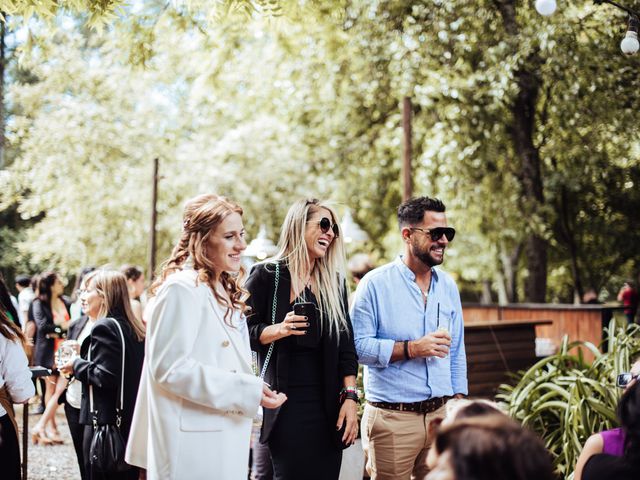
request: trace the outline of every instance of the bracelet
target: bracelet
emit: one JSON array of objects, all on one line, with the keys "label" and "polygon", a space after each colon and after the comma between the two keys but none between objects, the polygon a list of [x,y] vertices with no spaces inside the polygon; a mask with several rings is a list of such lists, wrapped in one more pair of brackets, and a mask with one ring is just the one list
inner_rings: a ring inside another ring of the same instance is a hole
[{"label": "bracelet", "polygon": [[340,405],[347,399],[354,400],[358,405],[360,402],[360,396],[357,387],[353,386],[348,386],[342,388],[340,392],[339,399]]},{"label": "bracelet", "polygon": [[403,344],[404,346],[404,354],[406,360],[411,359],[409,352],[409,340],[404,340]]}]

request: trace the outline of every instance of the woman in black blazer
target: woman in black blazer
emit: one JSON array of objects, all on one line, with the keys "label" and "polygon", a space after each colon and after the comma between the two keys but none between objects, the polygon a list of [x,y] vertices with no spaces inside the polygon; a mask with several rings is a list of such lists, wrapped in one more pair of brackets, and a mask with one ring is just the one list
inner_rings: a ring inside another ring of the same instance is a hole
[{"label": "woman in black blazer", "polygon": [[56,342],[61,340],[69,325],[69,302],[62,296],[64,287],[60,277],[54,272],[45,272],[38,279],[38,296],[32,301],[31,310],[36,327],[33,365],[54,369],[55,375],[44,379],[44,398],[46,407],[41,417],[31,431],[33,444],[48,445],[63,443],[57,428],[55,416],[58,405],[58,399],[66,385],[66,381],[58,376],[55,369],[54,360]]},{"label": "woman in black blazer", "polygon": [[[261,371],[271,352],[264,376],[265,382],[287,395],[288,401],[279,409],[265,410],[260,441],[268,444],[273,463],[274,479],[338,479],[343,448],[354,442],[357,434],[357,398],[356,387],[357,361],[351,324],[348,313],[344,253],[335,213],[319,200],[299,200],[289,210],[282,229],[279,245],[280,250],[274,259],[255,266],[246,284],[250,297],[247,303],[252,309],[247,318],[253,350],[257,352]],[[313,303],[311,319],[293,313],[294,303]],[[272,324],[274,291],[276,296],[275,323]],[[276,264],[278,272],[278,286],[276,291]]]},{"label": "woman in black blazer", "polygon": [[[82,395],[79,418],[84,427],[83,451],[86,475],[92,479],[138,479],[139,472],[136,467],[120,474],[103,475],[91,469],[89,453],[93,430],[90,403],[89,386],[93,386],[93,410],[97,412],[97,424],[116,424],[116,408],[119,402],[119,391],[122,375],[124,375],[124,404],[120,429],[125,441],[128,437],[144,359],[144,327],[132,312],[128,294],[126,280],[123,274],[113,271],[98,271],[87,283],[87,288],[82,297],[87,315],[99,318],[93,327],[90,336],[85,339],[80,348],[80,356],[60,369],[62,373],[71,374],[82,383]],[[122,372],[122,343],[118,328],[114,321],[118,322],[124,336],[125,346],[125,368]]]}]

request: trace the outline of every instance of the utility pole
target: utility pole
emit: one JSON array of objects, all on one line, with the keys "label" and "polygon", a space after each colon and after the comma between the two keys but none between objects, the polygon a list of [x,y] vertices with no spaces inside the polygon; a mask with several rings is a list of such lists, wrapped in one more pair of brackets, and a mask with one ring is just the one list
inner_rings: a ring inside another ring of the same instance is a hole
[{"label": "utility pole", "polygon": [[6,30],[6,21],[8,21],[7,15],[2,11],[2,16],[4,17],[4,21],[0,21],[0,169],[4,168],[5,160],[5,146],[6,142],[5,131],[5,106],[4,102],[5,92],[6,46],[5,42]]},{"label": "utility pole", "polygon": [[149,248],[148,271],[148,277],[149,281],[152,281],[154,276],[156,265],[156,254],[157,250],[156,239],[157,209],[158,172],[159,168],[159,160],[157,157],[153,159],[152,193],[151,208],[151,215],[150,238]]},{"label": "utility pole", "polygon": [[403,130],[403,155],[402,170],[403,192],[402,198],[403,202],[406,201],[412,197],[412,167],[411,163],[412,153],[412,105],[411,98],[407,96],[403,98],[402,120]]}]

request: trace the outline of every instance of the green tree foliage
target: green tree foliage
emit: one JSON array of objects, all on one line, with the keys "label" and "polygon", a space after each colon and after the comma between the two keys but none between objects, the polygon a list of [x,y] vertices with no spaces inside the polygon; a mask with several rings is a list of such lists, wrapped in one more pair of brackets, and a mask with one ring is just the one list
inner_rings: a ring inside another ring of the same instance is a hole
[{"label": "green tree foliage", "polygon": [[[407,95],[413,99],[414,166],[415,194],[439,195],[448,204],[450,220],[461,232],[449,250],[447,265],[465,284],[490,285],[502,301],[531,298],[524,284],[536,260],[549,282],[548,300],[572,300],[574,291],[605,286],[615,271],[634,271],[637,241],[639,153],[632,106],[638,104],[637,61],[617,53],[621,26],[610,20],[617,14],[591,5],[567,6],[550,20],[538,16],[530,5],[505,1],[433,1],[411,4],[397,0],[260,4],[274,7],[266,17],[237,7],[243,2],[228,2],[226,11],[206,9],[196,3],[170,4],[149,0],[113,23],[101,33],[60,17],[48,24],[32,21],[20,58],[20,68],[32,75],[28,82],[12,76],[9,94],[12,110],[7,133],[18,158],[2,176],[3,205],[37,221],[18,245],[23,260],[70,269],[85,263],[144,261],[148,230],[151,159],[161,158],[159,209],[161,256],[167,254],[179,228],[180,203],[187,197],[207,190],[229,194],[244,205],[250,235],[264,222],[274,237],[289,202],[300,194],[330,197],[348,206],[372,239],[367,247],[388,259],[400,248],[393,212],[400,200],[401,100]],[[537,245],[549,258],[536,257]]]}]

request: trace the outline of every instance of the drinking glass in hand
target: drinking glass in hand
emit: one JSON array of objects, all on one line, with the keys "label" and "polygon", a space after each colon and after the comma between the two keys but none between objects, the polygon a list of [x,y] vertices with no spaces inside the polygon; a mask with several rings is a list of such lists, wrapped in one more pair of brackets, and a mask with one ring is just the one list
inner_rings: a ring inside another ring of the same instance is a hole
[{"label": "drinking glass in hand", "polygon": [[[440,317],[440,306],[438,303],[437,324],[437,329],[438,331],[442,331],[450,334],[450,320],[448,317],[444,316]],[[443,357],[443,358],[447,358],[448,354]]]},{"label": "drinking glass in hand", "polygon": [[77,350],[79,343],[75,340],[66,340],[61,344],[56,353],[56,366],[60,368],[67,364],[77,356]]}]

